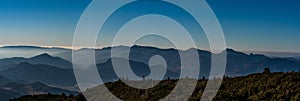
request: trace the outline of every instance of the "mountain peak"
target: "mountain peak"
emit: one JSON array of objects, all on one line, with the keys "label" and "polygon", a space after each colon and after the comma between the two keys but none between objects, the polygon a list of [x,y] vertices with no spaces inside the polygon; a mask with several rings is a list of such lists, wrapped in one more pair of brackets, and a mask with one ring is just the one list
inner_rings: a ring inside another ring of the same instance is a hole
[{"label": "mountain peak", "polygon": [[36,58],[47,57],[52,58],[54,57],[48,54],[49,53],[45,53],[38,55],[31,58]]},{"label": "mountain peak", "polygon": [[242,52],[240,52],[230,48],[226,48],[226,52],[229,53],[240,53],[245,54]]},{"label": "mountain peak", "polygon": [[231,48],[226,48],[226,51],[229,52],[238,52],[233,49]]},{"label": "mountain peak", "polygon": [[42,53],[44,54],[37,55],[40,56],[51,56],[47,53]]},{"label": "mountain peak", "polygon": [[194,48],[190,48],[184,51],[196,51],[194,50],[198,51],[199,49],[192,47]]}]

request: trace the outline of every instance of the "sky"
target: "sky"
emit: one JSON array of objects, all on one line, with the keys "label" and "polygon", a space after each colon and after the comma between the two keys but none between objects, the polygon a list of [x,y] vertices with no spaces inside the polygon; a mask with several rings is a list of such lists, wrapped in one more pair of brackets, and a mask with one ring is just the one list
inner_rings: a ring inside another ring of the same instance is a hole
[{"label": "sky", "polygon": [[[237,49],[235,50],[250,51],[270,51],[293,52],[300,52],[300,19],[300,0],[207,0],[208,3],[217,17],[223,29],[227,47]],[[1,14],[0,19],[0,46],[11,45],[27,45],[50,46],[59,46],[70,47],[72,44],[74,32],[77,24],[82,14],[91,1],[89,0],[0,0],[0,10]],[[170,43],[163,38],[154,38],[156,44],[166,47]],[[159,17],[151,20],[148,16],[143,19],[153,26],[159,22],[163,22]],[[162,26],[177,26],[174,24],[169,23],[159,26],[157,26],[157,30],[168,30],[172,33],[177,33],[174,35],[178,35],[181,33],[166,29]],[[140,32],[131,27],[131,30],[124,31],[123,33],[129,33]],[[136,24],[143,23],[141,20],[136,20],[131,23]],[[204,45],[203,48],[207,48],[205,42],[199,41],[199,45]],[[146,44],[148,40],[151,44],[153,36],[150,39],[145,39],[145,42],[139,41]],[[169,15],[176,15],[178,12],[170,12]],[[129,11],[134,11],[138,9],[126,9]],[[102,43],[100,47],[106,45]],[[142,8],[145,6],[140,6],[138,8]],[[111,37],[108,33],[106,36]],[[158,8],[164,9],[162,6]],[[146,10],[141,12],[147,12]]]}]

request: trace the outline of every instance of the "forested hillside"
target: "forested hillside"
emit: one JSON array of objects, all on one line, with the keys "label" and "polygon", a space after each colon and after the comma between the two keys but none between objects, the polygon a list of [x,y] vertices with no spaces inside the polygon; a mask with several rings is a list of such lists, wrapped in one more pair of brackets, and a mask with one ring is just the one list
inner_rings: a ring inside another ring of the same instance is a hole
[{"label": "forested hillside", "polygon": [[[241,101],[250,100],[288,100],[286,101],[295,100],[300,100],[300,72],[293,72],[285,73],[281,72],[271,73],[267,68],[263,73],[259,73],[241,77],[236,77],[232,78],[228,77],[225,77],[223,82],[218,93],[214,99],[215,101],[226,100],[237,100]],[[145,90],[141,90],[129,87],[120,81],[109,83],[104,84],[114,95],[123,100],[130,101],[136,100],[141,101],[147,100],[148,101],[155,101],[160,99],[164,97],[169,94],[176,84],[177,80],[163,80],[160,84],[153,88]],[[37,95],[35,96],[24,96],[20,98],[12,100],[15,101],[35,101],[44,100],[40,98],[42,98],[53,101],[59,101],[67,99],[71,101],[83,101],[83,96],[73,96],[43,95]],[[193,94],[189,100],[194,101],[201,99],[201,96],[206,85],[207,80],[199,80],[196,88]],[[98,94],[102,94],[99,91]]]}]

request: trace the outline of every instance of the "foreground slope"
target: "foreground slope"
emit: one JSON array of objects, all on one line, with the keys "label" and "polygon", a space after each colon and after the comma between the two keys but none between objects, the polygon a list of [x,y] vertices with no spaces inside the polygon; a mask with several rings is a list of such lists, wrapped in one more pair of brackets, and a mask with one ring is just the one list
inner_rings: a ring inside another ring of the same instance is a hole
[{"label": "foreground slope", "polygon": [[[233,100],[243,101],[248,100],[252,101],[267,100],[284,100],[288,101],[293,100],[300,100],[300,72],[296,72],[284,73],[283,72],[271,73],[266,72],[264,73],[259,73],[246,76],[240,77],[231,78],[225,77],[220,89],[214,99],[214,101]],[[113,82],[104,84],[112,93],[119,98],[126,101],[155,101],[160,99],[164,97],[170,93],[176,84],[177,80],[163,80],[160,84],[153,88],[145,90],[141,90],[129,87],[120,81]],[[189,99],[191,101],[199,101],[206,85],[207,80],[199,80],[193,94]],[[54,98],[61,99],[61,95],[60,97],[41,95],[36,96],[24,96],[18,99],[15,99],[15,101],[28,101],[33,99],[42,98],[51,98],[55,101],[60,101]],[[100,95],[104,93],[96,90],[105,86],[103,85],[98,86],[98,87],[91,89],[86,92],[87,95],[97,100],[105,100],[97,97],[97,95],[94,95],[95,93]],[[82,96],[76,96],[74,97],[70,97],[74,100],[81,101],[85,101]],[[169,100],[176,100],[175,96],[174,98]],[[133,81],[136,82],[141,82],[139,81]],[[179,96],[176,98],[181,98]]]},{"label": "foreground slope", "polygon": [[7,100],[22,96],[23,95],[29,95],[46,94],[50,93],[55,94],[61,94],[63,93],[67,95],[74,94],[72,95],[77,95],[78,93],[78,92],[66,90],[58,88],[48,86],[42,83],[37,82],[30,84],[23,84],[12,82],[10,83],[8,83],[2,86],[0,86],[0,101],[9,101]]}]

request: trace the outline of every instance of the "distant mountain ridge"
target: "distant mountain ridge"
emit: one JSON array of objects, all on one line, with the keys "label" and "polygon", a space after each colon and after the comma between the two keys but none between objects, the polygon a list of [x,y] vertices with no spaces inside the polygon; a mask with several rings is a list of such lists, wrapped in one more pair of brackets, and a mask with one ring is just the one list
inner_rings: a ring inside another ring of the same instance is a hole
[{"label": "distant mountain ridge", "polygon": [[[80,63],[86,63],[84,67],[78,71],[88,76],[85,80],[93,82],[92,77],[89,77],[92,69],[91,68],[95,65],[97,66],[97,70],[104,82],[116,81],[116,80],[120,79],[116,74],[113,67],[112,60],[122,69],[122,66],[128,62],[133,72],[140,77],[146,76],[151,73],[150,68],[167,69],[164,79],[170,77],[175,79],[179,78],[180,74],[183,69],[195,71],[187,66],[182,66],[180,57],[183,56],[190,66],[196,64],[190,61],[189,62],[190,57],[197,55],[192,52],[197,52],[199,56],[200,72],[199,78],[208,77],[211,69],[211,56],[222,54],[226,52],[227,56],[227,61],[225,75],[232,76],[237,76],[251,74],[260,72],[267,67],[273,72],[281,72],[300,71],[300,60],[293,58],[278,58],[270,57],[260,54],[248,54],[231,49],[227,49],[222,52],[217,54],[204,50],[193,48],[186,50],[179,50],[171,48],[163,49],[147,46],[136,46],[126,46],[108,47],[100,49],[87,49],[74,50],[74,53],[82,55],[81,61],[74,65],[83,65]],[[27,84],[34,84],[30,86],[39,86],[43,87],[47,85],[56,87],[65,88],[78,89],[76,84],[77,84],[73,69],[73,64],[71,63],[72,51],[68,50],[60,50],[53,52],[58,54],[49,54],[44,51],[39,51],[40,54],[28,58],[18,57],[0,59],[0,86],[7,84],[10,82],[16,82],[10,84],[22,84],[13,88],[15,89],[20,86],[21,88],[25,85],[31,87]],[[166,60],[166,67],[161,65],[149,66],[150,59],[157,54]],[[0,98],[2,94],[8,96],[10,95],[17,96],[24,94],[19,92],[4,89],[0,87]],[[90,59],[83,58],[90,52],[94,52],[96,64],[90,64]],[[116,53],[113,58],[111,55],[111,49],[115,49]],[[129,54],[123,50],[130,49],[129,57],[123,57]],[[39,49],[39,47],[28,47],[34,49]],[[18,49],[20,52],[23,48]],[[182,55],[180,56],[179,51]]]},{"label": "distant mountain ridge", "polygon": [[[199,77],[204,76],[208,76],[210,72],[211,66],[211,55],[219,55],[208,51],[193,48],[186,50],[179,50],[171,48],[166,49],[162,49],[154,47],[146,46],[139,46],[135,45],[130,47],[128,46],[124,46],[108,47],[100,49],[87,49],[74,50],[74,53],[77,54],[85,55],[90,52],[95,52],[95,59],[98,67],[105,64],[112,58],[111,53],[112,48],[117,51],[113,58],[121,58],[133,64],[138,64],[142,63],[141,67],[149,68],[148,63],[151,57],[155,55],[160,55],[165,59],[167,66],[167,70],[172,74],[180,74],[181,69],[180,56],[178,52],[182,53],[181,55],[186,59],[190,59],[191,56],[197,55],[191,52],[195,51],[199,53],[200,67],[200,73]],[[271,71],[277,72],[284,71],[282,72],[295,71],[300,71],[300,64],[299,60],[295,59],[295,60],[288,58],[276,58],[268,57],[264,55],[260,54],[248,54],[241,52],[236,51],[232,49],[227,49],[222,52],[226,52],[227,56],[226,75],[245,75],[262,71],[266,67],[270,68]],[[39,65],[37,64],[52,66],[61,68],[66,69],[72,69],[72,65],[71,60],[63,60],[72,57],[72,51],[67,51],[54,55],[57,57],[54,57],[48,54],[43,54],[26,59],[27,58],[16,58],[0,59],[0,71],[2,67],[5,69],[15,67],[18,63],[25,62],[32,64]],[[147,69],[136,68],[135,65],[132,65],[136,72],[147,74]],[[87,63],[86,67],[82,68],[89,68],[92,64],[89,63],[88,59],[82,58],[82,63]],[[127,53],[123,50],[130,48],[129,57],[124,57]],[[112,74],[106,76],[116,77],[110,72],[114,72],[112,70],[108,70],[111,71],[105,74]],[[112,69],[112,65],[105,65],[107,71],[107,68]],[[190,62],[191,65],[196,63]],[[4,68],[2,64],[6,64]],[[188,67],[183,67],[184,70]],[[99,71],[102,68],[98,68]]]},{"label": "distant mountain ridge", "polygon": [[1,75],[13,81],[24,81],[25,83],[30,82],[28,83],[36,82],[40,82],[44,83],[48,85],[60,87],[71,87],[76,85],[76,82],[75,77],[73,72],[67,69],[64,69],[57,67],[47,65],[37,64],[32,64],[25,62],[23,62],[13,67],[6,70],[0,72],[0,76]]},{"label": "distant mountain ridge", "polygon": [[52,47],[48,47],[34,46],[23,45],[20,45],[16,46],[6,46],[0,47],[1,48],[21,48],[34,49],[64,49],[66,48]]},{"label": "distant mountain ridge", "polygon": [[[72,51],[76,54],[80,54],[84,55],[91,52],[95,52],[96,62],[97,64],[107,62],[111,57],[111,49],[115,49],[117,54],[115,54],[116,58],[123,58],[131,61],[144,63],[144,64],[148,65],[149,59],[155,55],[160,55],[164,57],[167,62],[168,70],[179,73],[181,65],[180,62],[180,57],[178,52],[182,52],[184,57],[188,60],[190,56],[196,55],[190,52],[195,49],[198,52],[201,66],[201,74],[208,75],[210,70],[211,60],[211,55],[218,55],[205,50],[201,50],[199,49],[193,48],[186,50],[179,50],[171,48],[163,49],[155,47],[147,46],[139,46],[135,45],[133,46],[125,46],[107,47],[100,49],[92,49],[86,48]],[[226,49],[227,55],[227,63],[226,74],[239,75],[243,75],[251,73],[260,72],[263,68],[268,67],[273,71],[292,71],[292,70],[296,71],[300,70],[300,62],[298,59],[284,58],[278,58],[270,57],[260,54],[248,54],[241,52],[236,51],[232,49]],[[60,57],[68,61],[71,61],[72,53],[71,49],[66,51],[55,54],[52,56]],[[65,62],[64,66],[58,65],[52,65],[55,63],[49,63],[45,62],[40,64],[45,64],[63,68],[71,68],[70,63]],[[86,69],[91,65],[88,60],[82,57],[83,64],[86,63],[87,65]],[[127,53],[123,51],[125,49],[130,49],[130,53],[129,57],[122,57]],[[1,62],[0,65],[1,68]],[[194,63],[189,63],[192,64]]]},{"label": "distant mountain ridge", "polygon": [[[182,57],[184,57],[190,65],[196,64],[188,60],[192,56],[196,56],[195,52],[199,53],[200,73],[199,78],[208,77],[211,69],[211,56],[221,54],[226,52],[227,56],[227,62],[225,75],[230,76],[237,76],[251,74],[260,72],[267,67],[273,72],[281,72],[300,71],[300,62],[298,59],[289,57],[285,58],[270,57],[260,54],[248,54],[231,49],[226,49],[221,53],[217,54],[204,50],[193,48],[186,50],[179,50],[171,48],[165,49],[147,46],[126,46],[108,47],[100,49],[87,49],[74,50],[75,54],[85,55],[90,52],[95,52],[95,58],[96,64],[91,64],[89,60],[90,59],[82,58],[82,63],[86,63],[85,67],[78,71],[87,75],[86,81],[94,81],[89,76],[91,71],[88,71],[95,65],[100,75],[104,82],[117,81],[115,80],[121,79],[115,73],[112,61],[121,67],[116,69],[122,69],[122,66],[128,62],[133,72],[140,77],[146,76],[151,73],[150,68],[167,69],[164,79],[170,77],[173,79],[179,78],[182,69],[191,69],[186,66],[181,67],[180,56],[178,52],[181,52]],[[0,101],[6,101],[7,99],[17,97],[26,94],[47,93],[45,92],[59,93],[64,92],[68,94],[67,92],[78,93],[67,90],[60,89],[60,88],[73,89],[78,89],[76,84],[77,84],[73,69],[73,64],[70,62],[72,57],[72,50],[64,49],[51,50],[52,54],[47,53],[50,50],[46,47],[46,51],[39,47],[32,47],[7,47],[5,48],[11,50],[17,49],[17,52],[21,51],[25,48],[29,48],[42,54],[35,55],[28,58],[20,57],[16,57],[0,59]],[[149,66],[149,61],[154,55],[158,55],[164,58],[167,66],[165,67],[161,65]],[[116,53],[114,57],[111,56],[111,50],[116,49]],[[123,57],[129,54],[123,50],[130,49],[129,57]],[[80,65],[80,63],[75,63],[75,65]],[[4,51],[0,49],[0,53]],[[58,88],[52,88],[54,87],[60,87]]]},{"label": "distant mountain ridge", "polygon": [[30,58],[24,58],[20,57],[10,58],[0,59],[0,71],[3,70],[7,69],[10,65],[15,65],[23,62],[27,62],[33,64],[41,64],[54,66],[62,68],[69,69],[73,68],[72,65],[72,63],[59,57],[54,57],[46,53],[43,53],[45,54],[41,54]]},{"label": "distant mountain ridge", "polygon": [[32,46],[27,46],[21,45],[19,46],[6,46],[0,47],[0,59],[7,58],[18,57],[22,57],[27,58],[35,56],[40,54],[47,53],[51,55],[52,55],[68,51],[71,49],[60,48],[58,47],[48,47]]},{"label": "distant mountain ridge", "polygon": [[[111,49],[115,49],[117,54],[114,55],[118,58],[123,58],[127,59],[131,61],[140,62],[148,65],[149,60],[152,56],[157,55],[163,56],[163,58],[167,61],[168,69],[175,72],[179,73],[181,65],[180,62],[180,57],[178,52],[182,52],[185,59],[189,59],[190,56],[195,56],[195,54],[190,51],[196,50],[198,52],[200,61],[201,68],[200,73],[202,75],[209,75],[211,63],[211,55],[219,55],[208,51],[199,49],[193,48],[186,50],[179,50],[171,48],[163,49],[155,47],[147,46],[139,46],[135,45],[130,47],[128,46],[124,46],[108,47],[100,49],[89,49],[75,50],[74,53],[77,54],[85,54],[91,52],[95,52],[96,58],[96,63],[103,63],[111,58]],[[300,71],[300,60],[293,58],[289,57],[287,58],[271,57],[261,54],[254,54],[252,53],[248,54],[231,49],[227,49],[222,52],[226,52],[227,56],[226,75],[245,75],[262,71],[266,67],[270,68],[273,72],[279,72]],[[56,54],[67,60],[71,60],[72,52],[64,52],[64,53]],[[121,57],[128,53],[122,51],[126,49],[130,49],[129,58]],[[82,58],[83,61],[87,59]],[[189,63],[192,64],[194,63]]]},{"label": "distant mountain ridge", "polygon": [[[151,67],[146,64],[145,64],[141,62],[137,62],[129,60],[129,63],[133,72],[138,76],[141,77],[149,75],[151,72],[149,68],[155,68],[159,70],[167,69],[166,73],[164,78],[162,79],[167,79],[167,77],[176,78],[180,77],[179,76],[179,73],[175,72],[173,72],[170,70],[168,70],[167,67],[157,66],[155,66]],[[103,63],[101,63],[97,64],[97,67],[98,71],[104,82],[106,82],[119,79],[119,78],[116,74],[113,68],[112,61],[112,59],[109,59],[109,60]],[[119,58],[113,58],[116,64],[113,65],[118,65],[120,66],[128,61],[127,59]],[[116,66],[115,69],[123,70],[122,69],[122,67],[117,68]],[[154,79],[159,79],[157,78],[151,78]],[[126,77],[122,77],[120,78],[124,78]]]}]

